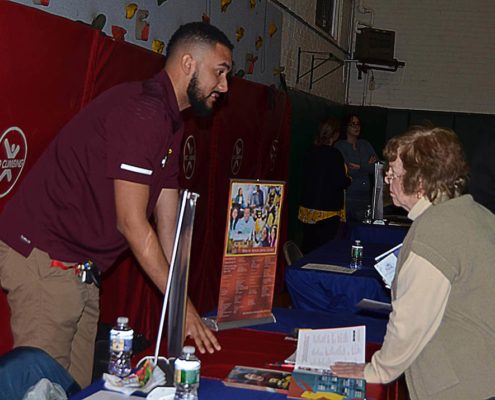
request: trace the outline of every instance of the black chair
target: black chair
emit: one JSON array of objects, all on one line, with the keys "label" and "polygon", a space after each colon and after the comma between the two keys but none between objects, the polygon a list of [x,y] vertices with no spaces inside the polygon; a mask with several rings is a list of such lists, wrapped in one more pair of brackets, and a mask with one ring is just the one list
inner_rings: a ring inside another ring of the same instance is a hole
[{"label": "black chair", "polygon": [[290,265],[296,262],[303,257],[303,255],[297,244],[290,240],[283,245],[283,250],[286,261],[288,265]]}]

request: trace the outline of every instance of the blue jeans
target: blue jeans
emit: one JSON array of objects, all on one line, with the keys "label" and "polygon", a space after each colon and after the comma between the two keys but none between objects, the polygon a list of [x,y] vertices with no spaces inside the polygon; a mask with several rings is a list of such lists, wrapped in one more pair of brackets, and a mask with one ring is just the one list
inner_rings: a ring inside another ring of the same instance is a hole
[{"label": "blue jeans", "polygon": [[29,388],[37,384],[43,377],[54,383],[58,384],[66,391],[68,398],[81,390],[79,386],[65,369],[49,355],[40,349],[32,347],[18,347],[0,357],[0,400],[21,400],[24,395]]}]

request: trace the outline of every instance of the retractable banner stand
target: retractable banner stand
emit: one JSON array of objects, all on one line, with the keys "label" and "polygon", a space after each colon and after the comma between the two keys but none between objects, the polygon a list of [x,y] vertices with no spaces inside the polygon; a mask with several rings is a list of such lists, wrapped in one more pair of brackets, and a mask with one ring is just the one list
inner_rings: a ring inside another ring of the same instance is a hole
[{"label": "retractable banner stand", "polygon": [[275,318],[271,312],[275,283],[281,214],[284,192],[284,182],[265,181],[231,180],[229,196],[229,207],[226,227],[222,273],[217,317],[205,318],[207,325],[214,330],[221,330],[267,323],[275,322]]}]

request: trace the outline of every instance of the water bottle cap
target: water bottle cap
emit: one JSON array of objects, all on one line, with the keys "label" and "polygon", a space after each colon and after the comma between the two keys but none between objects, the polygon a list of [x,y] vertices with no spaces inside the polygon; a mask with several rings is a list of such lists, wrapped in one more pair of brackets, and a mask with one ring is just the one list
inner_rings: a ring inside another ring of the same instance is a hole
[{"label": "water bottle cap", "polygon": [[117,324],[121,325],[128,324],[128,318],[126,317],[119,317],[117,320]]},{"label": "water bottle cap", "polygon": [[360,245],[361,241],[359,240],[355,240],[355,244],[358,245]]},{"label": "water bottle cap", "polygon": [[183,353],[185,354],[189,354],[191,355],[195,353],[195,348],[192,346],[184,346],[183,349]]}]

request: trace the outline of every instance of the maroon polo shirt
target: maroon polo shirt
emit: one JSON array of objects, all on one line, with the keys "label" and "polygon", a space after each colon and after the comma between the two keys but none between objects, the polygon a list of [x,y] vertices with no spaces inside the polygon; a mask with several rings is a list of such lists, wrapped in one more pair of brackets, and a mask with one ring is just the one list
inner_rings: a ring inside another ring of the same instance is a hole
[{"label": "maroon polo shirt", "polygon": [[166,71],[162,71],[152,79],[142,82],[125,83],[109,90],[94,100],[71,120],[60,132],[31,170],[15,195],[6,206],[0,218],[0,239],[20,253],[27,257],[35,247],[48,253],[54,259],[70,262],[84,262],[90,259],[104,272],[129,245],[117,229],[114,189],[114,180],[119,179],[147,185],[151,188],[146,217],[151,217],[162,188],[178,188],[179,154],[184,128],[173,87]]}]

